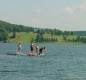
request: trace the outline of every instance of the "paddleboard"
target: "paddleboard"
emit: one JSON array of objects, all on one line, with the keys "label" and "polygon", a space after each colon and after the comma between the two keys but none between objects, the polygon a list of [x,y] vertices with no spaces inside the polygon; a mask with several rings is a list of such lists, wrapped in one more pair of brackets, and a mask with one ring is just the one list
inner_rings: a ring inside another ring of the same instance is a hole
[{"label": "paddleboard", "polygon": [[7,55],[15,55],[26,56],[27,54],[21,52],[17,52],[15,53],[7,53]]},{"label": "paddleboard", "polygon": [[22,52],[17,52],[13,54],[11,53],[7,53],[7,55],[11,55],[18,56],[16,55],[21,56],[39,56],[46,55],[44,53],[40,54],[41,55],[33,54],[30,52],[31,53],[26,53],[26,54]]}]

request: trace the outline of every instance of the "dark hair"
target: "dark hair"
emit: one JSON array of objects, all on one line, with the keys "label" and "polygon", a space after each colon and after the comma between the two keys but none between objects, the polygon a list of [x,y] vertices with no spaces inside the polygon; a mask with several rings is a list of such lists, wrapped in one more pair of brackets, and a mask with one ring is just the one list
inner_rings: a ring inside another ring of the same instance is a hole
[{"label": "dark hair", "polygon": [[44,48],[45,50],[45,47]]}]

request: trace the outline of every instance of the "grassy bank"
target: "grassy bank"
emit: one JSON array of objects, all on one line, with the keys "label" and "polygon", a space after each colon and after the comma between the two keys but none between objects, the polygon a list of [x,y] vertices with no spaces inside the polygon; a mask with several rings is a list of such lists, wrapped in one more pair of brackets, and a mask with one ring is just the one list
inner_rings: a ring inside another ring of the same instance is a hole
[{"label": "grassy bank", "polygon": [[[16,33],[16,38],[13,39],[11,38],[8,39],[8,42],[15,42],[13,43],[17,42],[26,43],[30,43],[32,38],[35,39],[36,38],[36,34],[32,33],[26,33],[22,32],[20,33]],[[12,32],[11,34],[10,32],[9,37],[12,36]]]},{"label": "grassy bank", "polygon": [[[30,43],[32,39],[35,40],[37,35],[36,33],[25,33],[25,32],[16,33],[16,38],[13,39],[11,38],[8,39],[8,42],[16,43],[16,42],[21,42],[21,43]],[[43,35],[44,38],[56,38],[58,41],[57,42],[52,42],[52,43],[56,43],[56,44],[83,44],[79,42],[68,42],[68,41],[65,41],[63,40],[63,35],[61,35],[59,36],[57,35],[57,36],[56,35],[51,36],[50,34],[45,34]],[[72,40],[73,38],[76,39],[77,37],[76,35],[69,35],[69,36],[66,36],[66,38]],[[12,33],[9,33],[9,37],[11,37],[12,36]],[[47,41],[46,43],[48,43]],[[51,42],[50,43],[51,43]]]}]

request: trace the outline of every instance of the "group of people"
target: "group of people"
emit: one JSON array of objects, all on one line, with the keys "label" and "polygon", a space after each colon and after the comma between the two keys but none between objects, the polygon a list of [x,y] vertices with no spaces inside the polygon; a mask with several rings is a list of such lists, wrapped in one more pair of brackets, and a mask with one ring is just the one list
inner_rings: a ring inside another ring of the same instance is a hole
[{"label": "group of people", "polygon": [[[44,51],[47,49],[45,47],[41,47],[41,49],[38,45],[34,45],[32,42],[30,45],[30,51],[27,55],[31,56],[35,55],[39,55]],[[18,51],[20,52],[22,48],[22,47],[21,43],[18,43]]]},{"label": "group of people", "polygon": [[34,54],[39,55],[43,52],[41,51],[45,51],[47,49],[44,47],[39,48],[39,46],[37,45],[35,45],[31,43],[30,46],[31,54]]}]

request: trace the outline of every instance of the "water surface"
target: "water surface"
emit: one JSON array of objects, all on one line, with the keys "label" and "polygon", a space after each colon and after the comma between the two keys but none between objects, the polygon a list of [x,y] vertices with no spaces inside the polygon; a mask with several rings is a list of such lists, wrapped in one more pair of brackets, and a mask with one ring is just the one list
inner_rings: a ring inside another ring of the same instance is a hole
[{"label": "water surface", "polygon": [[[37,56],[32,57],[24,56],[15,56],[7,55],[8,52],[13,53],[15,53],[17,49],[17,44],[9,43],[4,43],[6,44],[0,43],[0,80],[86,80],[86,45],[64,45],[48,44],[41,44],[38,46],[46,46],[47,50],[46,49],[45,55],[37,57]],[[23,44],[23,50],[21,50],[25,53],[27,53],[29,50],[29,44]]]}]

